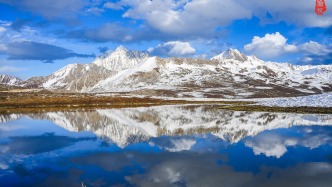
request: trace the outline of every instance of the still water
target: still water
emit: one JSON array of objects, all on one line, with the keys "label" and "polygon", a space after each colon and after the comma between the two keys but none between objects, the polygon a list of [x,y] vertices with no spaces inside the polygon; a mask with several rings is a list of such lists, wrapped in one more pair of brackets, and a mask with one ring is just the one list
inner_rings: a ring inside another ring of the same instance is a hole
[{"label": "still water", "polygon": [[82,111],[0,115],[0,186],[137,186],[279,186],[321,186],[332,187],[332,115],[302,114],[273,113],[261,112],[237,112],[218,109],[218,106],[159,106],[155,107],[127,108],[123,109],[106,109]]}]

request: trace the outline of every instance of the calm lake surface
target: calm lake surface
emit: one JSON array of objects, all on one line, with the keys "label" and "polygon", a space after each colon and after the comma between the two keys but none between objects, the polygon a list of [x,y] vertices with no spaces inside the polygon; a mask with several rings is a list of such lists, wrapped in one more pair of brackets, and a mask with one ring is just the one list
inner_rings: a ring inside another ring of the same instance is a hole
[{"label": "calm lake surface", "polygon": [[167,106],[115,109],[105,109],[85,111],[0,115],[0,186],[133,186],[291,186],[313,186],[332,187],[332,115],[298,114],[255,112],[237,112],[218,109],[218,106],[187,106]]}]

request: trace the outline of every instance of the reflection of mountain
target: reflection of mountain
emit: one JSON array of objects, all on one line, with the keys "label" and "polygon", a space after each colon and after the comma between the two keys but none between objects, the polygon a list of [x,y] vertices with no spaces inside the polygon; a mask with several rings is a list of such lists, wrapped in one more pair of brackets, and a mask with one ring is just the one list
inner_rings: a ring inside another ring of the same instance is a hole
[{"label": "reflection of mountain", "polygon": [[22,116],[23,115],[17,114],[1,114],[0,117],[0,123],[5,123],[9,121],[16,120]]},{"label": "reflection of mountain", "polygon": [[91,131],[100,137],[111,140],[122,147],[131,143],[144,141],[152,137],[164,135],[172,136],[210,133],[224,140],[234,143],[248,136],[253,136],[265,130],[270,130],[280,128],[288,128],[297,125],[332,125],[332,115],[302,114],[272,113],[262,112],[246,112],[221,110],[216,106],[158,106],[156,107],[150,107],[115,109],[107,109],[91,111],[61,112],[53,112],[37,114],[30,114],[29,117],[36,119],[47,119],[64,128],[71,131]]}]

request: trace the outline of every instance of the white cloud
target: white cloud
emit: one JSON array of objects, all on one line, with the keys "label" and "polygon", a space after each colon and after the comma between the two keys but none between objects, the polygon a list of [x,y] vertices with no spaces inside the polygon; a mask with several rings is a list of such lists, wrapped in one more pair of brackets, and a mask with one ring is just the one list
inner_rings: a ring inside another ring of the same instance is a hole
[{"label": "white cloud", "polygon": [[26,69],[20,68],[19,68],[11,66],[0,66],[0,73],[9,73],[20,72],[24,70]]},{"label": "white cloud", "polygon": [[[147,0],[123,0],[122,3],[130,7],[125,13],[124,17],[136,19],[142,19],[146,21],[148,25],[158,30],[169,34],[178,35],[203,35],[208,33],[215,32],[215,27],[226,25],[237,19],[247,18],[251,18],[251,11],[244,8],[242,4],[232,0],[195,0],[191,1],[187,0],[176,1],[170,0],[153,0],[155,1]],[[233,10],[237,9],[237,11]]]},{"label": "white cloud", "polygon": [[287,39],[278,32],[277,32],[273,34],[267,34],[263,37],[255,36],[252,40],[252,42],[244,46],[244,49],[249,52],[251,52],[256,55],[260,57],[276,57],[282,54],[289,53],[293,53],[298,51],[297,46],[293,45],[287,44]]},{"label": "white cloud", "polygon": [[108,2],[104,4],[104,8],[106,8],[114,10],[122,10],[123,8],[121,4],[119,3]]},{"label": "white cloud", "polygon": [[171,56],[179,57],[180,56],[187,56],[195,54],[196,50],[187,42],[174,41],[170,41],[162,44],[159,44],[157,47],[148,49],[149,52],[154,55]]},{"label": "white cloud", "polygon": [[299,49],[304,52],[312,54],[319,54],[324,53],[329,51],[327,47],[324,45],[317,43],[319,42],[312,41],[308,41],[310,42],[307,42],[303,44],[299,45]]},{"label": "white cloud", "polygon": [[103,13],[104,11],[105,10],[97,7],[92,7],[90,8],[89,8],[85,11],[90,14],[99,15]]},{"label": "white cloud", "polygon": [[[317,16],[314,11],[315,1],[308,2],[307,0],[287,1],[289,0],[272,1],[250,0],[252,1],[242,0],[157,0],[122,0],[116,3],[106,3],[105,6],[114,9],[128,8],[123,15],[123,17],[139,20],[143,20],[145,24],[152,28],[172,36],[205,37],[218,36],[220,29],[236,20],[245,19],[250,19],[254,16],[258,17],[261,23],[277,23],[282,21],[299,26],[310,27],[327,27],[332,25],[332,12],[328,11],[322,16]],[[326,0],[328,4],[332,4],[332,0]]]},{"label": "white cloud", "polygon": [[264,37],[254,36],[252,42],[244,46],[245,51],[250,52],[255,55],[262,58],[269,58],[276,57],[287,54],[292,53],[301,53],[305,55],[300,61],[308,63],[315,60],[309,56],[314,55],[322,55],[327,54],[331,51],[328,46],[319,43],[314,41],[310,41],[305,43],[296,45],[287,43],[287,38],[286,38],[278,32],[270,34],[266,34]]},{"label": "white cloud", "polygon": [[7,29],[5,27],[1,27],[0,25],[0,34],[4,33]]}]

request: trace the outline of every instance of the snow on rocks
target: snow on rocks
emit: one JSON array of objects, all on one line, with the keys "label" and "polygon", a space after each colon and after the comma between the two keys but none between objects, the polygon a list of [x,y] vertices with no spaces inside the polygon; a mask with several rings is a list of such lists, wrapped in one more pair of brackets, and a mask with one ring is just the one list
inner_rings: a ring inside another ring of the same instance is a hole
[{"label": "snow on rocks", "polygon": [[321,94],[306,96],[299,97],[281,98],[276,98],[265,100],[258,103],[261,105],[266,106],[270,106],[289,107],[303,106],[318,107],[332,107],[332,92],[327,93]]}]

